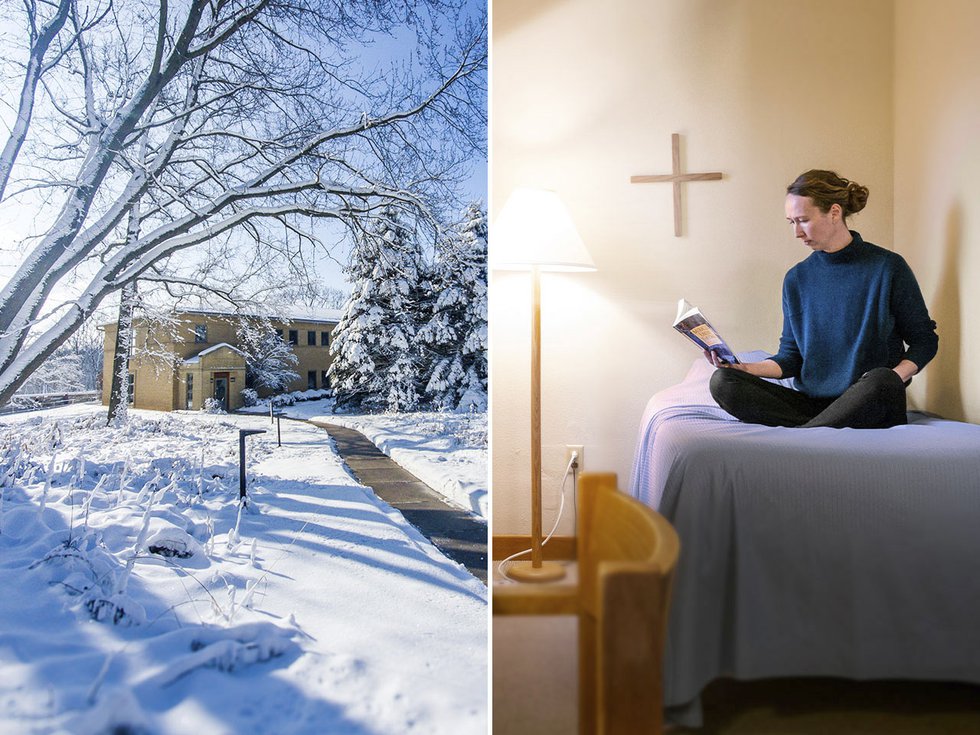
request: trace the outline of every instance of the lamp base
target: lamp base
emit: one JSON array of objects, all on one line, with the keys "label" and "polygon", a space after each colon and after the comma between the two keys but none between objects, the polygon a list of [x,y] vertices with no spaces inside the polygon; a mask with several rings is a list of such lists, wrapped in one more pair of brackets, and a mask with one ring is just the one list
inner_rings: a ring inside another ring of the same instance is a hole
[{"label": "lamp base", "polygon": [[566,571],[563,565],[554,562],[544,561],[540,566],[536,567],[530,564],[515,564],[507,570],[507,576],[514,580],[522,582],[548,582],[560,580],[566,576]]}]

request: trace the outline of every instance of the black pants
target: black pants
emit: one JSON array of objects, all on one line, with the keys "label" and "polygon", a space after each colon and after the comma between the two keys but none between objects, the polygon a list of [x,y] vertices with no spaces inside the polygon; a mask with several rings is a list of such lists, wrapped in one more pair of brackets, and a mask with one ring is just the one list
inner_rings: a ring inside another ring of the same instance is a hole
[{"label": "black pants", "polygon": [[889,368],[877,368],[867,372],[838,398],[815,398],[744,372],[727,368],[719,368],[710,379],[711,394],[722,408],[743,422],[785,427],[886,428],[907,423],[905,385],[899,375]]}]

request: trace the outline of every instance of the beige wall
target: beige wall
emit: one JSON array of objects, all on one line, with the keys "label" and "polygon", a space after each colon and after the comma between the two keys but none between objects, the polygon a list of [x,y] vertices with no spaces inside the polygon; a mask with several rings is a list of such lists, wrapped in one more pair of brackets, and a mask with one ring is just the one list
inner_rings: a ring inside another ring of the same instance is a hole
[{"label": "beige wall", "polygon": [[[627,483],[639,419],[651,394],[680,380],[698,354],[670,326],[679,297],[701,306],[739,350],[776,348],[780,326],[780,288],[784,271],[807,254],[784,221],[784,187],[806,167],[831,167],[871,188],[869,208],[851,223],[870,241],[893,246],[894,124],[894,9],[888,0],[614,0],[600,4],[589,0],[493,0],[491,212],[495,216],[512,189],[522,184],[556,189],[568,206],[599,270],[593,274],[545,275],[543,282],[543,442],[546,508],[553,511],[567,444],[585,444],[585,468],[617,471]],[[491,277],[492,484],[495,532],[526,532],[529,527],[529,280],[526,274],[494,272]],[[630,185],[630,175],[670,172],[672,132],[681,133],[681,164],[686,171],[722,171],[723,181],[684,184],[683,238],[673,236],[671,187],[666,184]],[[569,513],[561,532],[572,531]]]},{"label": "beige wall", "polygon": [[940,352],[924,374],[912,386],[913,396],[929,409],[948,417],[980,422],[980,373],[971,359],[980,349],[980,200],[980,45],[976,42],[980,27],[980,5],[973,0],[902,0],[896,3],[895,66],[895,217],[896,249],[907,258],[918,276],[932,313],[939,325]]},{"label": "beige wall", "polygon": [[[283,339],[288,340],[290,331],[294,329],[297,333],[297,343],[292,349],[299,362],[293,369],[299,376],[288,387],[289,392],[306,390],[308,386],[308,371],[316,372],[316,388],[323,388],[321,373],[328,368],[331,361],[329,347],[321,345],[321,332],[332,332],[336,324],[327,322],[293,320],[287,323],[272,320],[272,327],[283,330]],[[237,346],[236,326],[234,322],[226,318],[204,315],[186,315],[187,326],[182,331],[185,336],[185,342],[173,346],[173,351],[185,357],[191,356],[206,348],[223,342]],[[207,323],[207,342],[203,344],[194,342],[194,324]],[[314,332],[315,345],[308,345],[308,331]]]},{"label": "beige wall", "polygon": [[[324,389],[322,372],[328,369],[331,360],[329,346],[321,345],[321,332],[326,331],[331,333],[335,325],[331,324],[302,322],[292,322],[285,329],[283,338],[288,338],[288,330],[295,328],[298,332],[298,344],[292,349],[299,362],[293,370],[300,376],[290,385],[290,390],[306,390],[308,386],[308,371],[314,371],[316,375],[316,389]],[[313,331],[316,345],[309,345],[307,341],[308,331]]]},{"label": "beige wall", "polygon": [[[180,368],[175,373],[168,368],[159,373],[160,363],[148,358],[133,358],[130,365],[136,376],[135,405],[140,408],[163,410],[184,409],[186,401],[186,375],[188,371],[195,372],[194,407],[200,408],[204,398],[212,396],[211,372],[218,368],[208,367],[213,357],[206,355],[203,362]],[[191,357],[220,343],[237,344],[235,323],[226,317],[203,314],[184,314],[176,334],[176,341],[170,341],[169,333],[163,343],[151,345],[152,350],[162,354],[169,352],[183,358]],[[283,338],[288,340],[290,330],[296,330],[298,343],[292,348],[299,362],[293,369],[299,376],[288,386],[287,391],[302,391],[308,388],[308,371],[316,372],[316,388],[323,388],[322,376],[331,363],[329,347],[322,344],[321,332],[333,332],[336,323],[320,321],[292,321],[288,323],[272,322],[273,328],[283,328]],[[105,330],[102,403],[107,406],[111,387],[112,352],[115,344],[116,324],[104,325]],[[235,382],[230,385],[231,409],[242,407],[241,391],[245,386],[244,371],[235,372]],[[147,348],[148,328],[137,321],[135,342],[142,348]],[[195,342],[195,327],[198,323],[206,325],[206,342]],[[316,345],[308,345],[308,331],[314,331]],[[157,340],[162,338],[158,332],[150,338]],[[217,366],[224,372],[225,367]]]},{"label": "beige wall", "polygon": [[130,371],[135,377],[134,406],[145,409],[166,411],[173,410],[174,385],[173,373],[170,369],[158,370],[147,361],[130,360]]},{"label": "beige wall", "polygon": [[175,384],[176,389],[174,408],[184,408],[186,403],[186,379],[188,374],[193,374],[194,407],[199,408],[203,406],[204,399],[215,397],[215,379],[218,374],[226,373],[229,380],[227,385],[229,410],[237,410],[245,404],[240,393],[245,386],[245,359],[240,353],[227,347],[221,347],[203,356],[196,363],[182,365],[179,370]]}]

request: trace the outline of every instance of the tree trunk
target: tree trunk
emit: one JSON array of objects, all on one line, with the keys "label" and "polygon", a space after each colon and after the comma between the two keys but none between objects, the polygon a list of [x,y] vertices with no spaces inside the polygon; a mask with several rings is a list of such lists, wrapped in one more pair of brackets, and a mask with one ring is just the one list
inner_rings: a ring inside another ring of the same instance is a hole
[{"label": "tree trunk", "polygon": [[133,341],[133,317],[137,294],[136,281],[124,286],[121,292],[118,323],[113,355],[112,370],[112,381],[109,399],[107,426],[123,426],[127,421],[128,398],[130,382],[128,363]]},{"label": "tree trunk", "polygon": [[[120,303],[115,344],[113,354],[112,383],[109,400],[107,425],[123,426],[126,422],[128,410],[128,397],[130,388],[129,367],[128,363],[133,344],[133,317],[137,299],[137,281],[133,280],[123,286],[120,292]],[[141,205],[137,201],[130,212],[127,230],[127,245],[134,243],[139,237],[141,222]]]}]

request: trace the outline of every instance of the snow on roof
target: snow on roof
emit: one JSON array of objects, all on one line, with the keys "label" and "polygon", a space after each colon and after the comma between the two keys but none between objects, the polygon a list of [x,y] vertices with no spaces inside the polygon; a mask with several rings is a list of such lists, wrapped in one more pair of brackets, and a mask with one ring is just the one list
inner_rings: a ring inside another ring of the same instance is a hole
[{"label": "snow on roof", "polygon": [[[342,313],[342,309],[314,309],[303,307],[291,307],[268,311],[264,313],[236,311],[228,308],[195,307],[193,308],[180,308],[174,309],[173,314],[203,315],[237,317],[265,317],[275,320],[290,322],[317,322],[331,324],[339,323]],[[100,330],[110,326],[115,326],[118,321],[110,321],[97,326]]]},{"label": "snow on roof", "polygon": [[265,317],[278,320],[312,322],[338,323],[342,313],[342,309],[314,309],[303,307],[286,307],[263,313],[242,312],[230,309],[212,308],[181,308],[174,311],[178,314],[194,314],[239,317],[243,316],[256,317]]},{"label": "snow on roof", "polygon": [[202,357],[221,348],[227,348],[245,357],[245,354],[239,349],[228,343],[223,342],[205,349],[193,356],[184,359],[184,364],[191,364],[198,363]]}]

